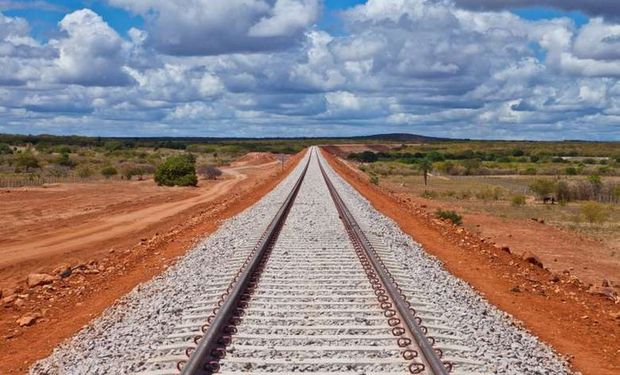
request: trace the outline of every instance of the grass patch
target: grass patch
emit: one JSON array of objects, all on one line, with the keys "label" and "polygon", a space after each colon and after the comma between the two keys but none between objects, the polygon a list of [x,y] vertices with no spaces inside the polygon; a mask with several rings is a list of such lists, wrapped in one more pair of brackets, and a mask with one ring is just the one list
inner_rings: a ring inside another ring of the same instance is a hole
[{"label": "grass patch", "polygon": [[442,219],[451,221],[453,224],[458,225],[462,224],[462,216],[452,210],[444,210],[438,209],[435,213],[437,217]]}]

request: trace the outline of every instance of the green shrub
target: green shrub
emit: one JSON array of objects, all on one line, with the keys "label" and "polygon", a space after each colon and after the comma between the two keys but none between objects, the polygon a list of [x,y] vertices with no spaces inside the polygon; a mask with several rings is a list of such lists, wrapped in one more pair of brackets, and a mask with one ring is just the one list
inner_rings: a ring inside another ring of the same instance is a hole
[{"label": "green shrub", "polygon": [[555,191],[555,182],[551,180],[547,179],[537,179],[529,185],[530,190],[536,194],[541,199]]},{"label": "green shrub", "polygon": [[373,185],[378,185],[379,183],[379,177],[376,175],[371,175],[370,178],[370,183],[375,184]]},{"label": "green shrub", "polygon": [[15,161],[17,168],[24,168],[27,173],[30,168],[40,168],[38,160],[31,151],[26,151],[24,152],[18,153]]},{"label": "green shrub", "polygon": [[7,154],[12,154],[12,151],[9,145],[5,143],[0,143],[0,155]]},{"label": "green shrub", "polygon": [[436,215],[437,217],[442,219],[451,221],[452,223],[456,225],[460,225],[462,222],[462,216],[455,212],[456,211],[448,210],[442,210],[440,209],[436,211]]},{"label": "green shrub", "polygon": [[62,152],[54,161],[55,163],[61,166],[70,167],[70,168],[75,166],[76,164],[77,163],[70,158],[68,153],[67,153]]},{"label": "green shrub", "polygon": [[106,166],[101,170],[101,174],[107,179],[113,176],[118,174],[118,173],[117,169],[112,166]]},{"label": "green shrub", "polygon": [[607,219],[608,215],[607,208],[602,204],[591,201],[583,203],[580,209],[581,213],[589,223],[602,223]]},{"label": "green shrub", "polygon": [[525,205],[526,201],[526,197],[522,194],[515,194],[511,199],[511,204],[514,206],[521,206]]},{"label": "green shrub", "polygon": [[155,181],[158,185],[171,186],[196,186],[198,181],[197,179],[195,167],[195,157],[191,154],[183,154],[179,155],[171,156],[158,166],[155,172]]},{"label": "green shrub", "polygon": [[577,175],[578,173],[578,172],[577,168],[570,166],[572,167],[567,167],[565,170],[565,174],[568,175]]}]

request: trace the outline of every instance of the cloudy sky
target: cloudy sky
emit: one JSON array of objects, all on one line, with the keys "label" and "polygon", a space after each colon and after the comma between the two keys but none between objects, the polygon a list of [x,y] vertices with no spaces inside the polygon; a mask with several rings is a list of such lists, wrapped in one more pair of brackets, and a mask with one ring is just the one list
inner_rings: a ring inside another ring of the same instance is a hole
[{"label": "cloudy sky", "polygon": [[406,132],[435,136],[480,138],[620,140],[620,1],[597,0],[197,0],[0,0],[0,132],[129,136],[330,136]]}]

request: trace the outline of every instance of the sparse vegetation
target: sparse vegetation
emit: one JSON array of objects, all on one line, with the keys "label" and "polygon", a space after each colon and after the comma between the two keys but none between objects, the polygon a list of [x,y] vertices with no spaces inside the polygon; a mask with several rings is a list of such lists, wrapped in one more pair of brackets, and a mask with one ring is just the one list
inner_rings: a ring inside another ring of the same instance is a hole
[{"label": "sparse vegetation", "polygon": [[379,176],[375,175],[371,175],[369,180],[372,184],[377,185],[379,185]]},{"label": "sparse vegetation", "polygon": [[608,211],[606,206],[597,202],[589,201],[583,203],[580,208],[580,212],[584,217],[590,224],[598,223],[602,223],[609,217]]},{"label": "sparse vegetation", "polygon": [[436,216],[444,220],[448,220],[452,222],[453,224],[458,225],[462,224],[462,216],[452,210],[442,210],[440,209],[436,211]]}]

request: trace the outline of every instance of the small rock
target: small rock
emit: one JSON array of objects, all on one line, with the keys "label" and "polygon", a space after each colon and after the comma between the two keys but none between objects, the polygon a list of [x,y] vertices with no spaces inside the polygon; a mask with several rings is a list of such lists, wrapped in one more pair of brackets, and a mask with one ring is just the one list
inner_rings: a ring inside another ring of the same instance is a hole
[{"label": "small rock", "polygon": [[73,271],[72,267],[71,266],[67,264],[65,264],[58,266],[54,271],[54,273],[62,278],[65,278],[71,275]]},{"label": "small rock", "polygon": [[55,280],[53,276],[48,274],[38,274],[34,273],[27,276],[27,285],[32,288],[36,286],[49,284],[53,282]]},{"label": "small rock", "polygon": [[543,268],[543,264],[541,260],[535,255],[530,253],[526,253],[523,258],[524,258],[525,261],[536,266],[540,268]]},{"label": "small rock", "polygon": [[17,295],[13,294],[5,297],[1,300],[1,304],[4,306],[9,306],[15,302],[18,298]]},{"label": "small rock", "polygon": [[516,286],[512,288],[509,290],[512,292],[518,293],[522,292],[521,288],[518,286]]},{"label": "small rock", "polygon": [[560,275],[554,274],[552,277],[551,281],[555,283],[559,282],[561,280],[559,276]]},{"label": "small rock", "polygon": [[603,279],[602,283],[601,284],[602,287],[611,287],[611,283],[607,279]]},{"label": "small rock", "polygon": [[509,246],[504,245],[504,246],[501,247],[501,250],[508,253],[509,254],[511,254],[511,250],[510,250]]},{"label": "small rock", "polygon": [[613,319],[620,320],[620,311],[618,312],[612,312],[609,314]]},{"label": "small rock", "polygon": [[29,326],[33,325],[41,316],[40,314],[36,313],[35,314],[29,315],[25,315],[19,318],[16,322],[20,327]]},{"label": "small rock", "polygon": [[18,307],[22,307],[25,303],[23,299],[19,298],[17,298],[14,302],[14,306]]}]

